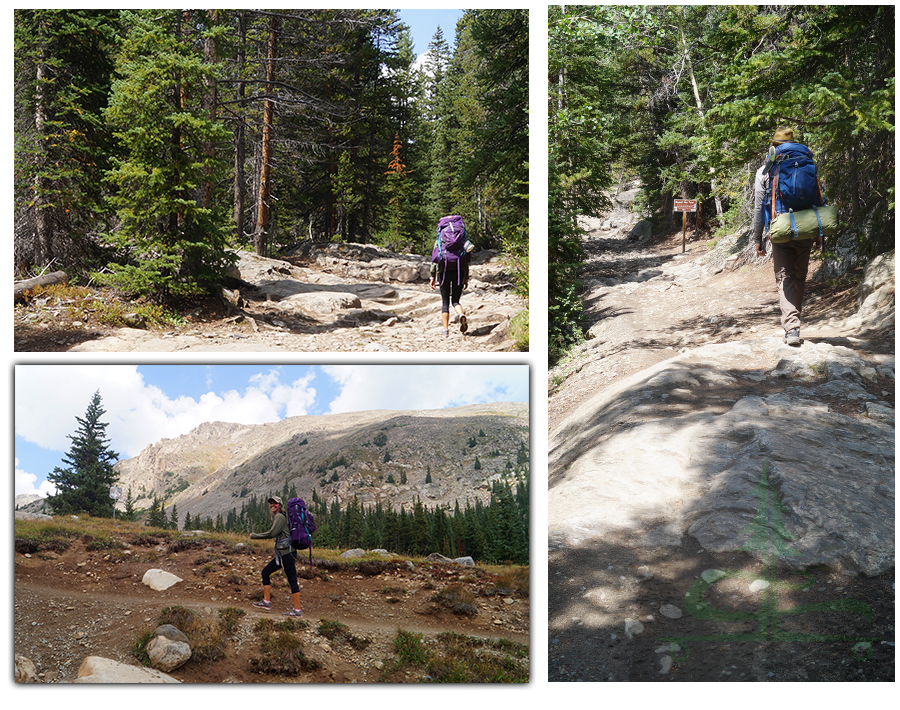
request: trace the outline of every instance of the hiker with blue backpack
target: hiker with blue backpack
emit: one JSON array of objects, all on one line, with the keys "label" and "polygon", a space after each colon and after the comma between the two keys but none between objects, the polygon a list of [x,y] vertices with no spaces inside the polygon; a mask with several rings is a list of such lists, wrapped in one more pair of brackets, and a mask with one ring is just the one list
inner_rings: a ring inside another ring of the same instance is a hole
[{"label": "hiker with blue backpack", "polygon": [[250,533],[250,539],[275,539],[275,558],[268,563],[262,570],[263,591],[264,599],[253,603],[254,607],[271,610],[271,583],[270,576],[279,569],[283,568],[291,588],[293,606],[292,610],[284,613],[284,616],[301,617],[299,586],[297,578],[296,563],[296,552],[293,548],[291,540],[291,531],[287,515],[284,510],[282,499],[277,496],[273,496],[268,499],[269,508],[273,516],[273,523],[270,529],[264,533]]},{"label": "hiker with blue backpack", "polygon": [[469,258],[474,245],[468,240],[462,216],[450,215],[441,218],[438,223],[437,236],[432,255],[430,287],[433,291],[439,285],[442,299],[442,337],[449,337],[450,307],[458,314],[461,333],[465,334],[468,329],[468,322],[460,303],[462,292],[468,287],[469,273]]},{"label": "hiker with blue backpack", "polygon": [[837,214],[835,208],[828,206],[819,181],[812,153],[806,146],[795,142],[792,128],[779,128],[774,133],[766,160],[756,173],[754,185],[754,213],[751,234],[755,240],[757,255],[766,256],[764,237],[772,243],[772,252],[781,313],[781,324],[785,334],[782,342],[792,346],[800,346],[800,319],[810,256],[813,247],[822,248],[824,236],[837,233]]}]

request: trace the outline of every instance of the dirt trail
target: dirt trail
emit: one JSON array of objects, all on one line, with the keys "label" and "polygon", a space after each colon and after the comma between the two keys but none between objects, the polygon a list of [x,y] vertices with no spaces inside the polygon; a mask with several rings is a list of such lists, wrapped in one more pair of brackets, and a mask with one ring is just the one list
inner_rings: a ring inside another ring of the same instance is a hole
[{"label": "dirt trail", "polygon": [[[307,248],[282,259],[266,259],[242,251],[235,272],[237,278],[222,299],[209,298],[184,316],[182,324],[166,328],[108,327],[99,322],[103,307],[39,296],[15,306],[15,351],[124,352],[490,352],[512,350],[511,319],[527,308],[527,301],[515,293],[502,256],[491,251],[476,252],[471,268],[469,286],[460,300],[469,321],[465,335],[454,320],[449,337],[442,337],[440,292],[429,287],[428,261],[418,256],[395,254],[370,245],[334,244]],[[97,290],[92,298],[99,302],[113,296]]]},{"label": "dirt trail", "polygon": [[[406,666],[392,670],[397,657],[393,645],[399,629],[424,634],[427,644],[434,644],[435,635],[447,631],[483,638],[505,638],[528,644],[529,603],[527,594],[495,591],[496,577],[474,568],[428,563],[411,568],[404,563],[389,564],[378,574],[363,574],[359,568],[332,564],[327,569],[314,559],[314,576],[310,577],[308,566],[299,565],[302,607],[308,628],[299,632],[306,656],[322,663],[322,669],[291,678],[254,673],[249,659],[261,655],[259,638],[253,627],[263,617],[281,621],[290,604],[290,590],[282,574],[273,575],[272,612],[253,608],[251,602],[262,597],[259,572],[269,559],[266,551],[236,553],[232,547],[217,541],[201,540],[198,547],[171,553],[166,545],[127,547],[128,552],[92,550],[80,539],[63,552],[15,553],[15,652],[32,660],[43,682],[73,681],[85,656],[98,656],[137,666],[130,649],[144,632],[155,627],[163,607],[180,605],[199,613],[204,620],[216,623],[219,609],[237,608],[246,612],[228,643],[225,658],[211,663],[192,662],[169,674],[184,682],[420,682],[425,670]],[[472,617],[456,615],[431,599],[438,591],[452,584],[462,585],[474,596],[478,612]],[[356,649],[342,640],[330,641],[316,633],[320,619],[342,622],[354,636],[369,640],[365,648]],[[165,569],[184,580],[165,591],[154,591],[141,582],[144,573],[151,568]]]},{"label": "dirt trail", "polygon": [[[549,372],[550,397],[548,419],[550,432],[586,398],[628,376],[682,352],[706,344],[771,336],[776,339],[782,332],[771,261],[719,257],[718,264],[704,237],[690,234],[684,253],[680,231],[649,243],[628,240],[628,229],[601,230],[599,220],[588,220],[589,236],[585,241],[586,263],[582,273],[587,293],[584,297],[588,340]],[[802,337],[831,337],[841,335],[840,323],[855,312],[858,303],[856,286],[835,289],[825,283],[808,281],[803,317]],[[809,272],[813,275],[819,263],[812,261]]]},{"label": "dirt trail", "polygon": [[[827,569],[813,569],[807,577],[777,565],[767,568],[758,558],[742,552],[709,553],[687,534],[679,546],[640,545],[628,534],[608,534],[571,545],[552,545],[549,554],[549,627],[548,676],[551,681],[891,681],[894,677],[894,571],[872,578],[848,577]],[[688,350],[708,344],[772,338],[773,348],[780,344],[781,331],[772,265],[745,252],[729,257],[726,250],[713,250],[704,235],[689,239],[683,254],[681,233],[640,241],[629,238],[630,226],[602,229],[600,220],[590,220],[584,271],[588,339],[548,373],[550,434],[583,403],[627,377]],[[808,281],[801,336],[812,341],[821,339],[893,355],[893,332],[861,341],[843,323],[857,311],[857,286]],[[707,570],[728,570],[728,578],[708,588],[706,611],[690,610],[686,594]],[[780,606],[775,616],[756,610],[760,599],[747,585],[768,575],[777,580]],[[690,640],[676,648],[660,641],[666,637]],[[820,613],[802,614],[808,605],[819,605]],[[745,394],[766,394],[763,386]],[[647,529],[667,521],[647,521]],[[876,639],[857,647],[859,638]],[[893,393],[882,396],[893,407]],[[843,402],[833,402],[834,411],[841,411]],[[744,396],[736,390],[728,398]]]}]

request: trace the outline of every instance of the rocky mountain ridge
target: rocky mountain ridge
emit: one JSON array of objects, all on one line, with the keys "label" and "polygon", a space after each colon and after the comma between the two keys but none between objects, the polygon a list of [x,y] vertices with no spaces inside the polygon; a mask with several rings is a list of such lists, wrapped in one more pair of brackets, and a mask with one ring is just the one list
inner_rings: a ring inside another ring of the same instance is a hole
[{"label": "rocky mountain ridge", "polygon": [[[430,506],[489,500],[491,484],[528,460],[528,404],[518,403],[492,403],[437,410],[388,411],[384,410],[287,418],[281,422],[253,425],[219,422],[204,423],[185,435],[159,441],[145,448],[138,456],[115,464],[124,496],[130,489],[135,509],[149,509],[154,497],[164,502],[168,512],[174,504],[181,520],[190,512],[191,518],[224,516],[254,495],[259,496],[281,491],[286,485],[295,487],[301,496],[311,497],[314,487],[325,500],[337,499],[343,506],[355,497],[364,505],[411,506],[417,499]],[[37,513],[42,502],[24,508]],[[117,509],[124,510],[124,499],[118,502]]]}]

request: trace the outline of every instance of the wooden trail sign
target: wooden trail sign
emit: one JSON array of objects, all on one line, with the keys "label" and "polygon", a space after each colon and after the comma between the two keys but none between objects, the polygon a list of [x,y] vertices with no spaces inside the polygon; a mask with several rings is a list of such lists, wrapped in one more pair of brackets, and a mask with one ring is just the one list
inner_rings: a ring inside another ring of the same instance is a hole
[{"label": "wooden trail sign", "polygon": [[698,204],[696,200],[676,199],[674,201],[674,212],[682,212],[683,218],[683,230],[682,253],[684,253],[686,249],[686,218],[687,212],[697,212],[697,206]]}]

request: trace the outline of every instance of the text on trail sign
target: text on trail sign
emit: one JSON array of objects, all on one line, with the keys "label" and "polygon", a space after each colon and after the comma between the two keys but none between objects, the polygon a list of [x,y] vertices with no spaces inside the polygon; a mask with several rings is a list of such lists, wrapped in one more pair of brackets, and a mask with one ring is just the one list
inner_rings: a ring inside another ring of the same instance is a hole
[{"label": "text on trail sign", "polygon": [[674,202],[674,212],[697,212],[697,200],[684,200],[676,199]]}]

